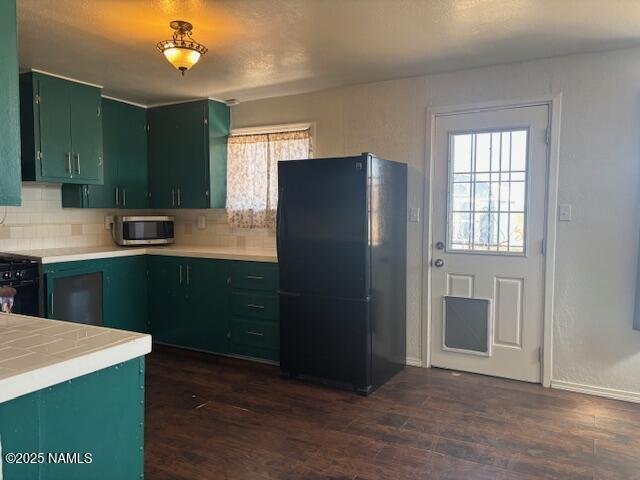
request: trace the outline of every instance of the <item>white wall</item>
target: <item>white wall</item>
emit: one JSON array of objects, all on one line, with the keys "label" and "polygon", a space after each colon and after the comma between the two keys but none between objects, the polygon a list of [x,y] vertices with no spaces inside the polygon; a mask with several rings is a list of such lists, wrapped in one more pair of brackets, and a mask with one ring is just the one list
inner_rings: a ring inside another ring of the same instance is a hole
[{"label": "white wall", "polygon": [[[553,380],[558,381],[640,393],[640,332],[631,330],[639,233],[638,189],[640,172],[640,49],[627,49],[603,53],[578,55],[415,78],[340,88],[320,92],[243,103],[233,109],[233,126],[238,127],[305,121],[316,121],[315,156],[339,156],[368,151],[409,164],[409,206],[422,206],[427,107],[525,99],[563,92],[560,150],[559,202],[573,204],[573,222],[558,224],[555,306]],[[415,359],[421,356],[421,298],[422,226],[409,223],[408,242],[408,356]]]}]

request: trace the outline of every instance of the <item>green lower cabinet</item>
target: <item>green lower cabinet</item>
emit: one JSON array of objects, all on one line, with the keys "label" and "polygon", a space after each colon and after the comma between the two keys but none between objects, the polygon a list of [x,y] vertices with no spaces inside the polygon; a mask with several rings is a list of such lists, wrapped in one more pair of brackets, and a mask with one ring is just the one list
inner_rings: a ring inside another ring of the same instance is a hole
[{"label": "green lower cabinet", "polygon": [[171,344],[179,344],[184,340],[183,325],[180,318],[186,307],[186,297],[180,276],[180,259],[172,257],[156,256],[149,256],[147,260],[148,268],[148,288],[149,320],[150,332],[156,342]]},{"label": "green lower cabinet", "polygon": [[147,256],[138,256],[110,259],[106,270],[103,308],[104,312],[104,326],[143,333],[149,332],[148,315]]},{"label": "green lower cabinet", "polygon": [[227,262],[201,259],[191,259],[186,263],[187,273],[186,279],[187,300],[186,315],[189,320],[190,332],[186,345],[192,348],[205,350],[220,353],[228,353],[229,349],[228,330],[228,283]]},{"label": "green lower cabinet", "polygon": [[46,290],[45,305],[48,318],[67,320],[74,318],[89,319],[106,327],[151,333],[155,342],[221,354],[230,354],[273,361],[279,361],[279,305],[277,291],[277,264],[149,255],[61,263],[45,265],[43,270]]},{"label": "green lower cabinet", "polygon": [[235,290],[255,290],[271,292],[277,292],[278,288],[278,269],[276,263],[256,262],[232,261],[230,267],[230,273],[231,287]]},{"label": "green lower cabinet", "polygon": [[[104,480],[126,480],[143,478],[144,461],[144,357],[135,359],[34,392],[0,404],[0,432],[3,456],[12,453],[42,452],[46,461],[33,464],[5,463],[1,466],[4,480]],[[56,463],[50,460],[48,453],[75,455],[76,463]],[[86,455],[90,453],[90,463]]]},{"label": "green lower cabinet", "polygon": [[232,353],[243,356],[265,359],[275,361],[279,361],[279,324],[274,322],[243,318],[233,317],[231,321],[231,333]]},{"label": "green lower cabinet", "polygon": [[274,293],[246,291],[232,291],[231,295],[232,309],[233,316],[251,317],[257,319],[277,321],[279,317],[279,301],[278,296]]},{"label": "green lower cabinet", "polygon": [[162,343],[218,353],[228,353],[228,326],[227,269],[225,261],[173,257],[149,256],[149,295],[151,332],[155,340]]},{"label": "green lower cabinet", "polygon": [[149,308],[150,330],[156,342],[215,353],[237,355],[273,361],[279,360],[279,319],[278,298],[275,290],[233,288],[232,275],[269,278],[277,286],[277,264],[158,256],[150,255],[148,259],[149,281]]},{"label": "green lower cabinet", "polygon": [[231,354],[273,361],[279,361],[280,342],[279,331],[279,298],[277,294],[278,276],[277,264],[271,263],[233,261],[230,266],[231,303],[230,338]]}]

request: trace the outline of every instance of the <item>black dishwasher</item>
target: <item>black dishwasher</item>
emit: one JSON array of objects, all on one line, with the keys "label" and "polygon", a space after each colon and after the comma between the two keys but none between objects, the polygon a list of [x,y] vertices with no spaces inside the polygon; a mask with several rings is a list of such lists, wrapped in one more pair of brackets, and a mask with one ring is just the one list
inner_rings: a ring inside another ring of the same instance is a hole
[{"label": "black dishwasher", "polygon": [[99,271],[87,272],[78,272],[68,271],[63,274],[49,275],[48,283],[49,297],[48,302],[49,318],[63,320],[78,323],[103,326],[103,273]]}]

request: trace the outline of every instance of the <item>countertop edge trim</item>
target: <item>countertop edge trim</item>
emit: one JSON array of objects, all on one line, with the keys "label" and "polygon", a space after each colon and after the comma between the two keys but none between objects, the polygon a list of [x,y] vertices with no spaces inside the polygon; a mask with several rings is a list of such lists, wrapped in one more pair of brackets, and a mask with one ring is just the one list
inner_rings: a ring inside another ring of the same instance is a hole
[{"label": "countertop edge trim", "polygon": [[277,256],[272,256],[248,253],[247,254],[237,253],[211,253],[186,250],[182,251],[171,250],[167,251],[143,248],[129,251],[125,250],[117,250],[106,252],[67,254],[40,257],[26,255],[37,260],[44,265],[48,264],[78,261],[135,256],[146,255],[199,258],[217,260],[227,260],[248,261],[270,263],[278,263]]},{"label": "countertop edge trim", "polygon": [[151,335],[147,335],[73,358],[22,373],[0,380],[0,404],[27,394],[110,367],[115,365],[150,353],[152,348]]}]

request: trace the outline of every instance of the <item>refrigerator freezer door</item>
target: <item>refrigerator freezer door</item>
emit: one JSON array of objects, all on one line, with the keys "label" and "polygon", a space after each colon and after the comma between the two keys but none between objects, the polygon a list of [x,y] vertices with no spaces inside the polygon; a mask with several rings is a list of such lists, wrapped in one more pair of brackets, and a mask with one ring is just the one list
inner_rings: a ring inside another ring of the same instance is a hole
[{"label": "refrigerator freezer door", "polygon": [[365,300],[349,300],[312,296],[280,294],[281,345],[281,370],[292,375],[304,375],[321,379],[332,383],[348,385],[363,393],[368,393],[371,385],[371,365],[369,315],[369,302]]},{"label": "refrigerator freezer door", "polygon": [[283,161],[278,164],[279,195],[277,235],[279,267],[280,291],[345,298],[365,298],[368,293],[367,253],[368,238],[367,191],[367,156],[334,159]]}]

